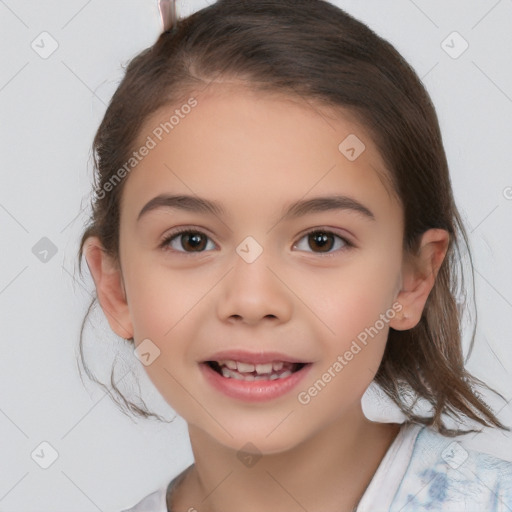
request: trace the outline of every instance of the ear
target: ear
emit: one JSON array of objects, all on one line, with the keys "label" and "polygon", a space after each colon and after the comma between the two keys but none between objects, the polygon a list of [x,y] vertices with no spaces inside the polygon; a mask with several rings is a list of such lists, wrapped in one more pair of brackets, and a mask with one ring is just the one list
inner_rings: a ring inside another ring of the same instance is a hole
[{"label": "ear", "polygon": [[84,244],[84,252],[87,263],[95,284],[98,300],[108,320],[110,326],[114,332],[125,339],[129,339],[133,337],[133,329],[128,307],[125,290],[120,267],[105,251],[98,237],[89,237]]},{"label": "ear", "polygon": [[401,312],[390,321],[389,326],[396,330],[409,330],[419,323],[427,299],[435,283],[436,276],[445,257],[449,243],[449,234],[446,230],[438,229],[429,229],[422,236],[417,254],[406,256],[402,269],[401,289],[395,299],[403,306]]}]

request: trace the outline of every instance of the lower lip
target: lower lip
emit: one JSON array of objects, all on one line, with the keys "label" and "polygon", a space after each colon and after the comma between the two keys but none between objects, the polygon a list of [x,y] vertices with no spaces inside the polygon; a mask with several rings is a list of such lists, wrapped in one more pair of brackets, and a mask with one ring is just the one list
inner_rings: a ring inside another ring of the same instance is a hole
[{"label": "lower lip", "polygon": [[271,400],[284,395],[292,390],[305,376],[311,368],[312,364],[307,364],[300,370],[293,373],[287,377],[281,379],[269,380],[247,381],[224,377],[218,373],[205,363],[201,363],[200,368],[208,382],[217,390],[230,397],[248,402],[258,402]]}]

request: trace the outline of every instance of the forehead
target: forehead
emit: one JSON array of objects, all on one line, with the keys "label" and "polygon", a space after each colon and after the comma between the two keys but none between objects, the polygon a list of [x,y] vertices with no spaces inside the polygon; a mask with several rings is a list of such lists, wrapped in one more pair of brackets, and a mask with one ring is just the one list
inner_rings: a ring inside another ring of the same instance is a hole
[{"label": "forehead", "polygon": [[224,203],[249,208],[248,198],[257,198],[260,207],[264,201],[262,194],[275,204],[276,200],[291,201],[304,197],[337,192],[359,197],[364,196],[367,201],[387,202],[386,208],[396,208],[396,202],[384,177],[388,172],[374,143],[365,129],[352,112],[340,108],[335,111],[309,99],[259,91],[238,85],[212,84],[204,91],[184,98],[183,105],[193,96],[195,104],[193,108],[181,108],[180,104],[163,108],[147,119],[141,130],[135,148],[141,147],[151,139],[153,147],[131,172],[123,194],[123,203],[142,207],[142,203],[161,193],[179,192],[214,198]]}]

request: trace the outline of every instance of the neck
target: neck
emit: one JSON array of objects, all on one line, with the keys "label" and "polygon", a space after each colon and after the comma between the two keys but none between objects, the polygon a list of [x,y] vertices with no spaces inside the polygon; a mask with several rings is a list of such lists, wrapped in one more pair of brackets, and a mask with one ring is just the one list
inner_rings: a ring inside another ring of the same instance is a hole
[{"label": "neck", "polygon": [[290,450],[263,456],[254,462],[244,465],[237,456],[237,451],[223,445],[195,426],[189,424],[189,433],[195,461],[194,466],[175,493],[174,501],[175,511],[192,510],[215,512],[254,512],[268,509],[295,512],[301,508],[307,510],[331,510],[352,512],[360,500],[386,452],[398,433],[400,425],[396,424],[375,423],[367,420],[359,406],[351,418],[344,417],[326,427]]}]

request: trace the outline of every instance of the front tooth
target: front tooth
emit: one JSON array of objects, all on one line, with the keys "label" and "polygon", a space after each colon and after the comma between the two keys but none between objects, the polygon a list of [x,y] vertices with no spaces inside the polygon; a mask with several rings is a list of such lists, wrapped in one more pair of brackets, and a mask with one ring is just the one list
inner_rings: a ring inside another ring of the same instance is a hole
[{"label": "front tooth", "polygon": [[255,366],[252,364],[240,362],[237,362],[237,368],[239,372],[252,372],[255,370]]},{"label": "front tooth", "polygon": [[266,364],[257,364],[255,365],[255,369],[258,374],[264,374],[271,373],[272,371],[272,367],[273,367],[272,363],[268,363]]}]

